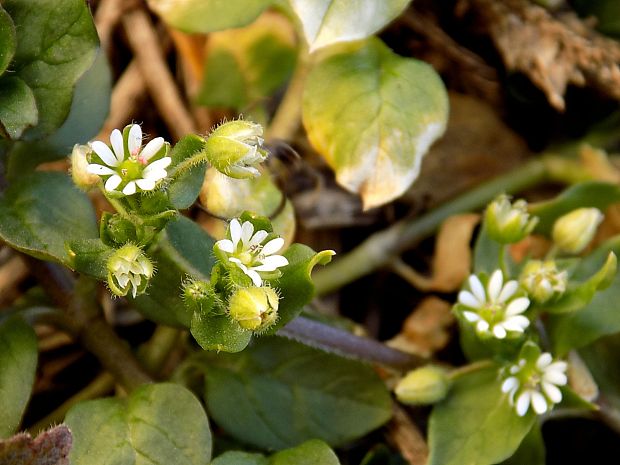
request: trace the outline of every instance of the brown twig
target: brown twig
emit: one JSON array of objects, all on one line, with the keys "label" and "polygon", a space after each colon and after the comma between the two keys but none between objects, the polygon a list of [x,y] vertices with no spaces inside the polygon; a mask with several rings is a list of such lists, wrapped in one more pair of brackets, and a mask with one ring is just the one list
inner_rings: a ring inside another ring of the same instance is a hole
[{"label": "brown twig", "polygon": [[423,465],[427,463],[429,451],[425,439],[417,426],[412,421],[407,413],[402,407],[395,405],[393,411],[393,417],[388,427],[390,440],[392,440],[402,455],[410,465]]},{"label": "brown twig", "polygon": [[109,47],[114,30],[117,26],[122,16],[127,10],[136,6],[137,2],[129,0],[101,0],[94,16],[95,23],[102,48],[107,51]]}]

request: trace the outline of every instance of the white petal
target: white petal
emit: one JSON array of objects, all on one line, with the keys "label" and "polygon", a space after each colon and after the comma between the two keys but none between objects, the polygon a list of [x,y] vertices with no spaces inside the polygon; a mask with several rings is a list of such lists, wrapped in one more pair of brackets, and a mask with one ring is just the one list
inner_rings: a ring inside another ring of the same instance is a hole
[{"label": "white petal", "polygon": [[542,383],[542,388],[545,393],[551,402],[555,404],[559,403],[562,399],[562,394],[559,388],[554,385],[554,384],[543,381]]},{"label": "white petal", "polygon": [[149,164],[144,170],[144,172],[148,172],[152,170],[164,170],[170,165],[172,160],[171,157],[165,157],[158,160],[156,160]]},{"label": "white petal", "polygon": [[502,290],[499,295],[498,300],[499,303],[502,303],[506,301],[511,297],[512,297],[518,288],[518,282],[514,280],[511,280],[505,284]]},{"label": "white petal", "polygon": [[265,244],[261,251],[261,254],[265,255],[269,255],[273,254],[281,249],[284,244],[284,239],[279,237],[271,240]]},{"label": "white petal", "polygon": [[557,371],[563,373],[567,370],[567,366],[568,368],[567,362],[561,361],[557,361],[548,366],[546,370],[549,371]]},{"label": "white petal", "polygon": [[86,170],[87,172],[92,174],[99,175],[112,175],[116,173],[115,171],[108,167],[102,165],[96,164],[88,164]]},{"label": "white petal", "polygon": [[508,377],[502,384],[501,388],[502,392],[506,393],[515,389],[519,387],[519,382],[517,378],[515,377]]},{"label": "white petal", "polygon": [[487,292],[489,302],[496,302],[502,289],[503,281],[503,276],[502,271],[498,269],[499,270],[495,270],[491,276],[487,286]]},{"label": "white petal", "polygon": [[231,239],[234,246],[236,248],[241,237],[241,226],[238,220],[236,218],[231,220],[229,227]]},{"label": "white petal", "polygon": [[474,308],[481,308],[483,303],[478,300],[471,292],[467,291],[461,291],[458,295],[458,301],[462,304],[466,306]]},{"label": "white petal", "polygon": [[543,375],[543,380],[561,386],[567,384],[567,377],[565,373],[555,370],[546,370]]},{"label": "white petal", "polygon": [[506,337],[507,333],[503,326],[500,324],[495,324],[493,328],[493,332],[494,336],[498,339],[503,339]]},{"label": "white petal", "polygon": [[167,172],[164,170],[148,170],[148,172],[145,168],[142,175],[143,179],[147,179],[151,180],[155,182],[165,178],[167,177]]},{"label": "white petal", "polygon": [[487,321],[481,319],[476,325],[476,330],[479,332],[487,332],[489,328],[489,325]]},{"label": "white petal", "polygon": [[526,390],[518,397],[516,405],[516,411],[519,416],[524,416],[527,412],[529,405],[531,397],[531,390]]},{"label": "white petal", "polygon": [[477,300],[481,303],[486,302],[486,294],[482,285],[479,279],[476,275],[471,275],[468,280],[470,288]]},{"label": "white petal", "polygon": [[115,155],[120,164],[124,160],[125,156],[123,144],[123,137],[121,131],[115,128],[110,135],[110,141]]},{"label": "white petal", "polygon": [[548,408],[547,403],[544,397],[541,393],[536,391],[532,391],[531,403],[534,411],[538,414],[542,414],[546,412]]},{"label": "white petal", "polygon": [[268,234],[267,232],[263,230],[258,230],[252,237],[249,243],[249,247],[255,246],[261,244]]},{"label": "white petal", "polygon": [[95,153],[100,157],[103,162],[109,166],[115,167],[120,164],[118,160],[110,148],[104,143],[100,141],[95,141],[90,144]]},{"label": "white petal", "polygon": [[140,125],[134,123],[129,130],[128,141],[128,147],[130,155],[137,155],[142,144],[142,131]]},{"label": "white petal", "polygon": [[480,316],[477,314],[473,312],[467,311],[463,311],[463,316],[467,321],[471,322],[475,322],[479,320],[480,320]]},{"label": "white petal", "polygon": [[266,257],[263,261],[261,265],[253,267],[252,268],[258,271],[273,271],[280,267],[288,265],[288,260],[284,257],[280,255],[274,255]]},{"label": "white petal", "polygon": [[510,302],[506,308],[505,314],[509,316],[517,315],[524,312],[529,306],[530,302],[527,297],[520,297]]},{"label": "white petal", "polygon": [[154,189],[155,187],[156,181],[152,179],[139,179],[135,181],[138,187],[144,191],[149,191]]},{"label": "white petal", "polygon": [[502,324],[503,327],[508,330],[522,332],[529,326],[530,322],[526,317],[519,315],[513,316],[506,319]]},{"label": "white petal", "polygon": [[543,370],[550,365],[553,359],[551,354],[547,352],[545,352],[539,356],[536,363],[536,367],[540,370],[542,371]]},{"label": "white petal", "polygon": [[248,221],[247,221],[242,224],[241,229],[241,240],[244,246],[245,247],[249,247],[249,243],[254,231],[254,227],[252,223]]},{"label": "white petal", "polygon": [[132,195],[135,194],[136,190],[136,184],[134,181],[130,181],[123,189],[123,194],[130,196],[128,195]]},{"label": "white petal", "polygon": [[[164,145],[164,140],[162,137],[158,137],[148,142],[145,146],[140,153],[140,158],[144,160],[148,160],[154,156]],[[168,156],[164,158],[169,158]]]},{"label": "white petal", "polygon": [[257,272],[252,269],[250,269],[245,272],[252,280],[254,285],[258,287],[262,286],[262,279]]},{"label": "white petal", "polygon": [[233,242],[227,239],[223,239],[223,240],[218,241],[214,244],[218,249],[228,253],[233,253],[234,249]]},{"label": "white petal", "polygon": [[105,189],[108,191],[113,191],[119,186],[122,181],[121,177],[116,174],[108,178],[108,179],[105,184]]},{"label": "white petal", "polygon": [[117,275],[119,274],[115,275],[120,286],[122,288],[126,287],[129,281],[129,277],[127,274]]}]

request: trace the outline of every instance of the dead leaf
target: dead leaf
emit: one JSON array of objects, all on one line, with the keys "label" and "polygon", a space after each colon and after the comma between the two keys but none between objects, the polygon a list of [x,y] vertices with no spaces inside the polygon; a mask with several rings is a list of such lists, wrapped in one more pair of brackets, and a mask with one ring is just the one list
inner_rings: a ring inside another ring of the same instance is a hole
[{"label": "dead leaf", "polygon": [[42,432],[33,440],[29,433],[20,433],[10,438],[4,440],[0,440],[0,464],[5,465],[69,465],[69,460],[68,456],[72,446],[72,434],[67,426],[61,425],[49,430]]}]

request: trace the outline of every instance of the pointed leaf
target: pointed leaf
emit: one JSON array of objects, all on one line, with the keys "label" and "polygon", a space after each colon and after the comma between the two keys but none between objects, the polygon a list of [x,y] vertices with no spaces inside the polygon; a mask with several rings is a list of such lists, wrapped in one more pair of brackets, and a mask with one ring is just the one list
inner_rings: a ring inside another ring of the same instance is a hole
[{"label": "pointed leaf", "polygon": [[15,139],[20,137],[24,130],[36,124],[38,120],[38,113],[34,94],[24,81],[18,77],[10,76],[3,76],[0,80],[0,136],[3,132],[8,138]]}]

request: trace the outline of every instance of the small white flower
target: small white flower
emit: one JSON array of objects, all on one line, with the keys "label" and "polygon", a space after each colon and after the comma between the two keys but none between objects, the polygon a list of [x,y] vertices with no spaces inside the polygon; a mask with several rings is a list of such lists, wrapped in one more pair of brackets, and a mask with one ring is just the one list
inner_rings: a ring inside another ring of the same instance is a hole
[{"label": "small white flower", "polygon": [[508,372],[510,376],[503,381],[501,388],[502,392],[508,393],[510,403],[515,406],[516,413],[520,416],[524,416],[531,406],[536,415],[545,413],[562,400],[562,393],[558,387],[567,384],[567,377],[565,373],[567,369],[567,363],[563,361],[553,361],[551,354],[545,352],[538,357],[534,363],[528,363],[527,359],[522,359],[515,365],[511,366]]},{"label": "small white flower", "polygon": [[484,337],[492,336],[498,339],[505,339],[509,333],[523,333],[530,323],[529,319],[521,314],[529,307],[530,301],[527,297],[515,297],[518,287],[517,281],[513,280],[503,283],[503,276],[502,271],[498,269],[493,272],[485,289],[479,278],[475,275],[470,275],[468,282],[471,291],[463,290],[458,294],[458,301],[465,309],[461,310],[462,317],[474,326],[477,333]]},{"label": "small white flower", "polygon": [[154,273],[154,267],[149,258],[145,256],[140,248],[132,244],[127,244],[115,252],[108,260],[107,264],[108,276],[108,284],[112,292],[119,296],[126,296],[130,291],[134,299],[139,293],[143,293],[147,286],[150,279]]},{"label": "small white flower", "polygon": [[[168,156],[161,157],[161,151],[166,143],[162,137],[155,138],[142,147],[142,131],[140,125],[134,124],[125,129],[125,137],[119,129],[114,129],[110,136],[111,147],[100,141],[95,141],[89,144],[96,156],[95,160],[102,163],[90,163],[87,167],[88,172],[102,177],[106,177],[105,186],[106,191],[114,192],[120,189],[127,196],[135,194],[138,190],[145,191],[152,191],[158,182],[167,176],[166,168],[170,165],[172,159]],[[156,160],[150,160],[157,155]]]},{"label": "small white flower", "polygon": [[224,239],[217,242],[214,247],[225,254],[229,260],[250,277],[254,285],[258,287],[262,286],[261,272],[272,272],[281,267],[288,265],[288,260],[283,256],[274,254],[284,246],[284,238],[275,238],[263,244],[268,235],[267,231],[261,230],[254,232],[254,225],[248,221],[241,223],[236,219],[232,219],[229,228],[230,239]]}]

